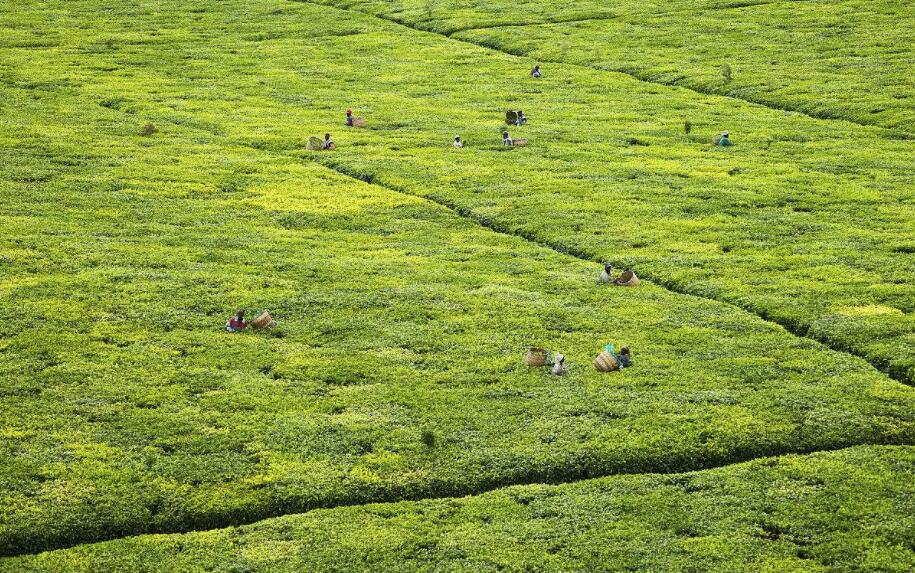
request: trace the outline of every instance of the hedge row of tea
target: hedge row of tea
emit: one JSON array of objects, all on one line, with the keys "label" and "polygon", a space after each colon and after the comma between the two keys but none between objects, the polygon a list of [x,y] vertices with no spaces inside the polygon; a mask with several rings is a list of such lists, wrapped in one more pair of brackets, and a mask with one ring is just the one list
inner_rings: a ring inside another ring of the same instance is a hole
[{"label": "hedge row of tea", "polygon": [[[678,294],[647,284],[638,289],[613,289],[596,283],[597,266],[510,236],[494,233],[429,202],[354,180],[317,165],[245,146],[213,132],[159,121],[156,130],[143,129],[148,117],[90,104],[71,88],[2,88],[4,102],[17,110],[2,127],[3,178],[2,293],[2,426],[0,547],[6,555],[143,532],[213,528],[321,506],[471,493],[511,483],[560,481],[614,473],[697,469],[759,456],[868,443],[912,443],[915,437],[915,390],[891,381],[857,358],[831,351],[732,306]],[[281,327],[268,335],[228,335],[221,326],[236,307],[271,309]],[[522,365],[523,352],[530,343],[566,352],[572,372],[561,380]],[[591,368],[592,357],[608,341],[633,346],[637,368],[608,376]]]},{"label": "hedge row of tea", "polygon": [[652,82],[684,86],[706,93],[715,93],[826,118],[835,118],[915,133],[915,91],[910,78],[915,49],[915,5],[899,0],[728,1],[709,0],[574,2],[560,6],[545,0],[478,2],[474,0],[385,1],[373,0],[321,0],[327,4],[370,12],[413,26],[512,53],[555,62],[571,63],[631,74]]},{"label": "hedge row of tea", "polygon": [[144,536],[17,559],[0,560],[0,570],[12,573],[131,571],[178,573],[196,571],[297,572],[414,571],[542,571],[791,572],[862,571],[907,572],[915,569],[915,455],[912,448],[865,447],[830,453],[767,459],[710,471],[672,475],[618,476],[568,485],[513,487],[474,497],[339,508],[273,519],[245,527],[182,535]]},{"label": "hedge row of tea", "polygon": [[[300,3],[219,4],[190,9],[178,4],[113,8],[101,21],[89,0],[65,11],[82,34],[68,37],[57,30],[57,12],[33,12],[29,30],[49,28],[47,47],[10,47],[8,58],[29,76],[7,78],[14,86],[59,90],[154,123],[176,123],[253,147],[323,161],[349,173],[456,206],[492,226],[531,237],[582,257],[631,266],[673,289],[730,302],[843,350],[852,351],[907,383],[915,380],[915,266],[913,176],[909,159],[915,152],[915,142],[897,139],[888,131],[808,118],[675,88],[649,85],[622,75],[567,66],[551,66],[547,78],[535,83],[526,76],[532,62],[403,28],[367,15]],[[507,151],[500,146],[504,109],[524,109],[532,122],[519,133],[530,140],[529,147]],[[323,156],[303,151],[307,136],[328,131],[337,138],[338,151]],[[342,132],[342,113],[348,106],[369,120],[370,129]],[[738,146],[725,151],[709,148],[712,135],[729,128]],[[457,132],[469,145],[458,154],[448,145]],[[149,28],[157,34],[136,36]]]}]

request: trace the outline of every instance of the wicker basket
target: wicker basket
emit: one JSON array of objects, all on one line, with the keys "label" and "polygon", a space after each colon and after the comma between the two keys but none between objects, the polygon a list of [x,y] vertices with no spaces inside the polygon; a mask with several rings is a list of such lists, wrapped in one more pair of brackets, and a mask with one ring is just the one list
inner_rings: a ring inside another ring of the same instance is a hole
[{"label": "wicker basket", "polygon": [[367,121],[365,118],[357,117],[358,118],[354,118],[352,123],[353,127],[363,128],[367,127]]},{"label": "wicker basket", "polygon": [[619,370],[620,365],[617,359],[609,352],[603,350],[595,359],[595,367],[598,371],[605,372],[609,372]]},{"label": "wicker basket", "polygon": [[517,111],[507,111],[505,121],[507,125],[515,125],[517,121]]},{"label": "wicker basket", "polygon": [[615,283],[620,286],[638,286],[641,282],[632,270],[626,270],[616,279]]},{"label": "wicker basket", "polygon": [[526,359],[529,366],[545,366],[547,363],[548,353],[546,349],[531,347],[528,351]]},{"label": "wicker basket", "polygon": [[252,327],[257,330],[265,329],[274,327],[276,323],[267,310],[264,310],[259,316],[254,319],[250,323]]},{"label": "wicker basket", "polygon": [[308,142],[306,146],[306,149],[314,151],[323,149],[323,140],[315,136],[311,136],[308,138]]},{"label": "wicker basket", "polygon": [[521,139],[514,139],[513,142],[513,146],[525,146],[528,144],[528,140],[525,138]]}]

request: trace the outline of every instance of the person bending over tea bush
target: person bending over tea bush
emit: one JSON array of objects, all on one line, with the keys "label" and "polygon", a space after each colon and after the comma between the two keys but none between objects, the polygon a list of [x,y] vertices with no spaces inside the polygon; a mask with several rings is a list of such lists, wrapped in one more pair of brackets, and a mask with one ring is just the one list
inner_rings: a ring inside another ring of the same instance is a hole
[{"label": "person bending over tea bush", "polygon": [[245,311],[243,309],[239,309],[235,316],[231,317],[226,324],[226,330],[229,332],[237,332],[242,331],[247,327],[247,323],[244,318]]}]

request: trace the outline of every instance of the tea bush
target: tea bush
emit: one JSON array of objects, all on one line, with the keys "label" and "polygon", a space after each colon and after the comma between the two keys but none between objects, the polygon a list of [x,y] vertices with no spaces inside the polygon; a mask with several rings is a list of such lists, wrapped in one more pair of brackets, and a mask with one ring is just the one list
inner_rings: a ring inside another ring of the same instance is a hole
[{"label": "tea bush", "polygon": [[868,447],[821,454],[767,459],[710,471],[670,475],[617,476],[567,485],[513,487],[473,497],[331,509],[268,520],[251,526],[184,535],[146,536],[87,546],[21,559],[0,560],[0,571],[27,573],[123,570],[156,572],[221,571],[279,572],[318,571],[704,571],[713,572],[798,571],[910,571],[914,568],[915,456],[911,448]]},{"label": "tea bush", "polygon": [[[371,16],[294,2],[100,4],[95,0],[0,6],[3,68],[0,72],[0,294],[0,449],[0,553],[10,555],[141,533],[216,528],[327,506],[474,494],[509,484],[567,481],[609,474],[698,470],[758,457],[866,444],[912,444],[915,431],[915,391],[881,374],[864,361],[788,332],[771,320],[861,355],[907,382],[912,373],[911,145],[885,130],[811,119],[572,66],[557,66],[539,83],[526,83],[532,62],[416,31]],[[228,334],[222,324],[237,307],[270,310],[281,324],[270,335]],[[608,340],[632,346],[637,367],[610,376],[594,372],[590,361]],[[521,364],[528,344],[564,351],[572,372],[560,379]],[[650,281],[637,289],[615,289],[596,283],[599,259],[633,266]],[[526,148],[501,148],[504,111],[521,107],[532,121],[516,133],[531,140]],[[706,141],[726,126],[742,128],[735,149],[710,149]],[[339,145],[335,152],[307,152],[306,138],[331,131]],[[344,130],[341,111],[350,106],[370,123],[366,130]],[[462,151],[449,146],[455,132],[469,143]]]}]

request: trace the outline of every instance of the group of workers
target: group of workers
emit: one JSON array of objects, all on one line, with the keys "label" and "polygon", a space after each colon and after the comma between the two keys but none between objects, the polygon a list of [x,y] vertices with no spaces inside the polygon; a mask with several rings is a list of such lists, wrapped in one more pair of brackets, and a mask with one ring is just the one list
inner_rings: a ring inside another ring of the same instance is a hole
[{"label": "group of workers", "polygon": [[[520,109],[516,112],[513,111],[507,112],[511,119],[507,119],[507,123],[513,123],[515,126],[520,127],[527,123],[528,119]],[[729,137],[729,132],[723,132],[721,135],[716,137],[714,141],[714,145],[725,147],[734,145]],[[335,145],[329,133],[327,133],[320,149],[327,150],[331,150],[335,149]],[[515,146],[515,140],[509,136],[508,131],[502,131],[502,146]],[[345,125],[348,127],[354,127],[356,118],[354,118],[351,108],[346,110]],[[459,149],[463,148],[465,143],[460,135],[456,135],[453,142],[453,147]],[[534,78],[542,78],[542,73],[538,64],[531,70],[530,76]],[[364,120],[360,119],[361,122],[360,127],[365,125]]]},{"label": "group of workers", "polygon": [[[245,330],[249,324],[245,321],[245,311],[241,308],[226,324],[226,331],[231,332],[239,332]],[[619,368],[629,367],[632,363],[630,350],[627,346],[623,346],[618,353],[612,351],[612,345],[608,345],[608,351],[619,364]],[[567,371],[564,354],[557,354],[551,370],[553,374],[562,375]],[[527,123],[527,117],[519,110],[515,112],[509,112],[512,117],[507,122],[519,127]],[[726,147],[734,145],[729,137],[729,132],[724,132],[713,141],[716,146]],[[613,282],[620,285],[619,279],[613,280],[612,275],[612,267],[606,265],[600,277],[602,282]],[[325,150],[334,150],[335,146],[330,134],[326,132],[321,148]],[[513,146],[515,142],[507,131],[502,131],[502,146]],[[353,127],[355,119],[351,109],[347,109],[345,123],[346,127]],[[535,78],[542,78],[541,66],[537,65],[530,71],[530,77]],[[465,144],[460,135],[456,135],[453,142],[453,148],[463,148]]]}]

